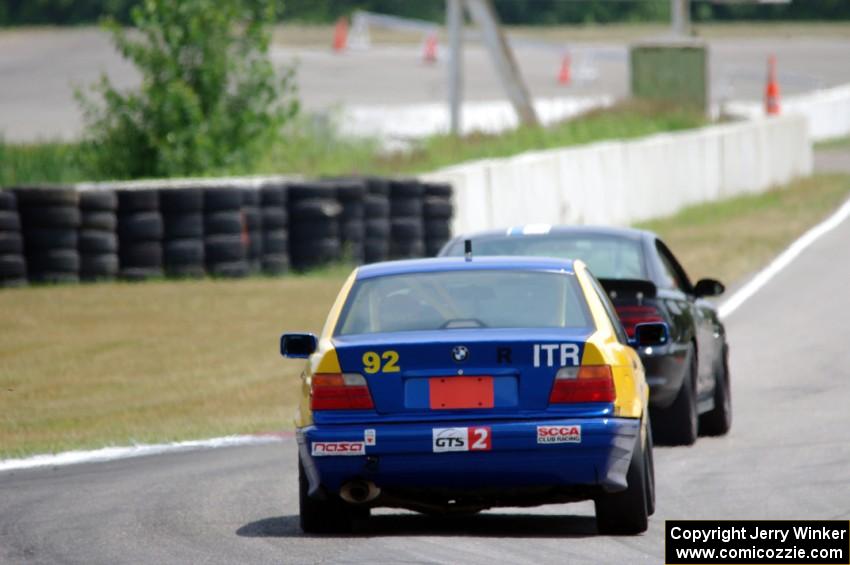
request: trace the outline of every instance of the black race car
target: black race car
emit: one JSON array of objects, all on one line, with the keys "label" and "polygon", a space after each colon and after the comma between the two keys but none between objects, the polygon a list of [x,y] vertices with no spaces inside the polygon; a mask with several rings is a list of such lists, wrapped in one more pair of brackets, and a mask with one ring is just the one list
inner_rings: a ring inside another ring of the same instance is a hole
[{"label": "black race car", "polygon": [[632,229],[599,227],[559,227],[544,225],[531,225],[459,236],[448,242],[440,252],[440,256],[464,255],[465,240],[470,239],[475,255],[528,255],[580,259],[586,263],[608,293],[627,334],[633,338],[636,324],[664,321],[670,326],[671,339],[668,345],[638,348],[650,388],[650,407],[655,442],[671,445],[691,445],[699,435],[724,435],[731,426],[731,396],[726,335],[714,305],[704,298],[723,294],[724,286],[714,279],[703,279],[693,284],[671,251],[653,232]]}]

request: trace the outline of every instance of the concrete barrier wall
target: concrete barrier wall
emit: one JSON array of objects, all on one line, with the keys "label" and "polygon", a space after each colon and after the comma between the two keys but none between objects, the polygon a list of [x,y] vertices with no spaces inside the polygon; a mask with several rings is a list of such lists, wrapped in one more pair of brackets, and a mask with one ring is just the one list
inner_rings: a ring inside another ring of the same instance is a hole
[{"label": "concrete barrier wall", "polygon": [[622,225],[674,213],[687,205],[761,191],[812,173],[812,151],[807,132],[807,120],[799,114],[709,127],[690,131],[657,135],[630,141],[602,142],[585,146],[527,153],[508,158],[477,161],[447,168],[425,175],[424,180],[451,183],[454,187],[455,212],[453,230],[454,234],[530,223]]},{"label": "concrete barrier wall", "polygon": [[[850,85],[843,85],[838,87],[815,91],[811,93],[798,96],[783,98],[780,111],[785,115],[799,114],[805,117],[808,122],[810,138],[816,142],[850,135]],[[730,115],[751,118],[760,118],[765,116],[763,104],[756,102],[728,102],[724,107],[724,111]]]}]

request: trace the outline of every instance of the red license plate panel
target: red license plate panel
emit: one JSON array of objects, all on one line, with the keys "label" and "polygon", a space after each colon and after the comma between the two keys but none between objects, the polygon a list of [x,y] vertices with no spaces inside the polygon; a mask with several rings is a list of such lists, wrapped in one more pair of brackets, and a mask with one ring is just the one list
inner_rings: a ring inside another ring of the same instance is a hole
[{"label": "red license plate panel", "polygon": [[494,395],[493,378],[489,376],[458,376],[456,377],[439,377],[431,378],[429,382],[430,400],[430,406],[431,410],[456,409],[481,409],[494,408]]}]

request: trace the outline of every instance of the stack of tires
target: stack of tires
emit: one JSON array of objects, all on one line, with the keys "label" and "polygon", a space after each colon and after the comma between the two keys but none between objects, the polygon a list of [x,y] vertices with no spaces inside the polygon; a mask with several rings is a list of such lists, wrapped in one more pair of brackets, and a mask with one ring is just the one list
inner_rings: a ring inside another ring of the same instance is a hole
[{"label": "stack of tires", "polygon": [[175,188],[159,190],[160,208],[163,220],[163,265],[166,275],[176,277],[203,277],[205,273],[204,208],[204,192],[202,188],[194,187]]},{"label": "stack of tires", "polygon": [[246,249],[246,259],[251,273],[256,273],[260,272],[262,268],[263,248],[263,237],[261,203],[261,197],[259,189],[255,188],[245,188],[243,191],[243,201],[242,208],[244,228],[247,234]]},{"label": "stack of tires", "polygon": [[247,232],[244,224],[242,211],[243,189],[229,186],[204,189],[204,228],[206,269],[208,274],[221,277],[243,277],[249,275],[249,267],[247,259]]},{"label": "stack of tires", "polygon": [[289,269],[289,254],[287,196],[286,187],[281,183],[270,183],[260,189],[260,196],[262,220],[262,269],[264,273],[271,275],[285,274]]},{"label": "stack of tires", "polygon": [[396,259],[422,257],[425,251],[424,242],[423,204],[424,188],[419,181],[412,179],[397,179],[390,181],[390,239],[389,258]]},{"label": "stack of tires", "polygon": [[120,270],[120,277],[127,280],[141,280],[163,276],[163,253],[162,244],[164,229],[159,204],[159,192],[152,188],[118,190],[118,226]]},{"label": "stack of tires", "polygon": [[18,207],[24,239],[28,277],[31,282],[79,282],[80,257],[77,249],[78,231],[81,221],[79,206],[79,193],[73,189],[56,187],[45,188],[24,188],[16,191]]},{"label": "stack of tires", "polygon": [[113,280],[119,272],[118,239],[116,234],[118,201],[116,193],[109,189],[82,190],[80,198],[81,223],[78,241],[78,249],[80,256],[80,279],[86,281]]},{"label": "stack of tires", "polygon": [[366,179],[367,187],[367,193],[364,199],[365,232],[364,253],[364,262],[370,263],[388,260],[389,253],[390,221],[389,183],[386,179],[377,177]]},{"label": "stack of tires", "polygon": [[364,260],[365,223],[364,225],[366,185],[364,181],[356,179],[334,180],[337,199],[342,208],[340,216],[340,240],[343,258],[355,264],[362,264]]},{"label": "stack of tires", "polygon": [[0,190],[0,287],[13,286],[18,286],[26,284],[26,263],[23,251],[23,242],[19,214],[17,208],[17,200],[13,192]]},{"label": "stack of tires", "polygon": [[449,239],[451,230],[450,226],[453,213],[453,207],[451,199],[452,193],[452,185],[445,183],[426,183],[424,187],[425,193],[423,208],[425,235],[425,251],[427,256],[435,256]]},{"label": "stack of tires", "polygon": [[341,259],[341,247],[339,233],[339,221],[342,211],[333,187],[322,183],[305,183],[292,183],[288,187],[290,230],[289,250],[293,268],[303,270],[321,266]]}]

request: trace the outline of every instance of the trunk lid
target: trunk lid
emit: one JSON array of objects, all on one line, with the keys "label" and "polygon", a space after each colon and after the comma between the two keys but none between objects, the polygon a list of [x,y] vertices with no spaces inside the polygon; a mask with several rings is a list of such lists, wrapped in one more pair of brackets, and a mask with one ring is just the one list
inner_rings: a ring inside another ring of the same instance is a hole
[{"label": "trunk lid", "polygon": [[549,330],[485,329],[462,329],[402,332],[334,337],[333,341],[343,373],[360,373],[367,381],[376,410],[379,414],[418,415],[444,414],[448,417],[463,414],[480,414],[485,416],[514,415],[527,411],[546,410],[555,375],[560,367],[580,364],[585,342],[591,331],[587,329],[558,329]]}]

